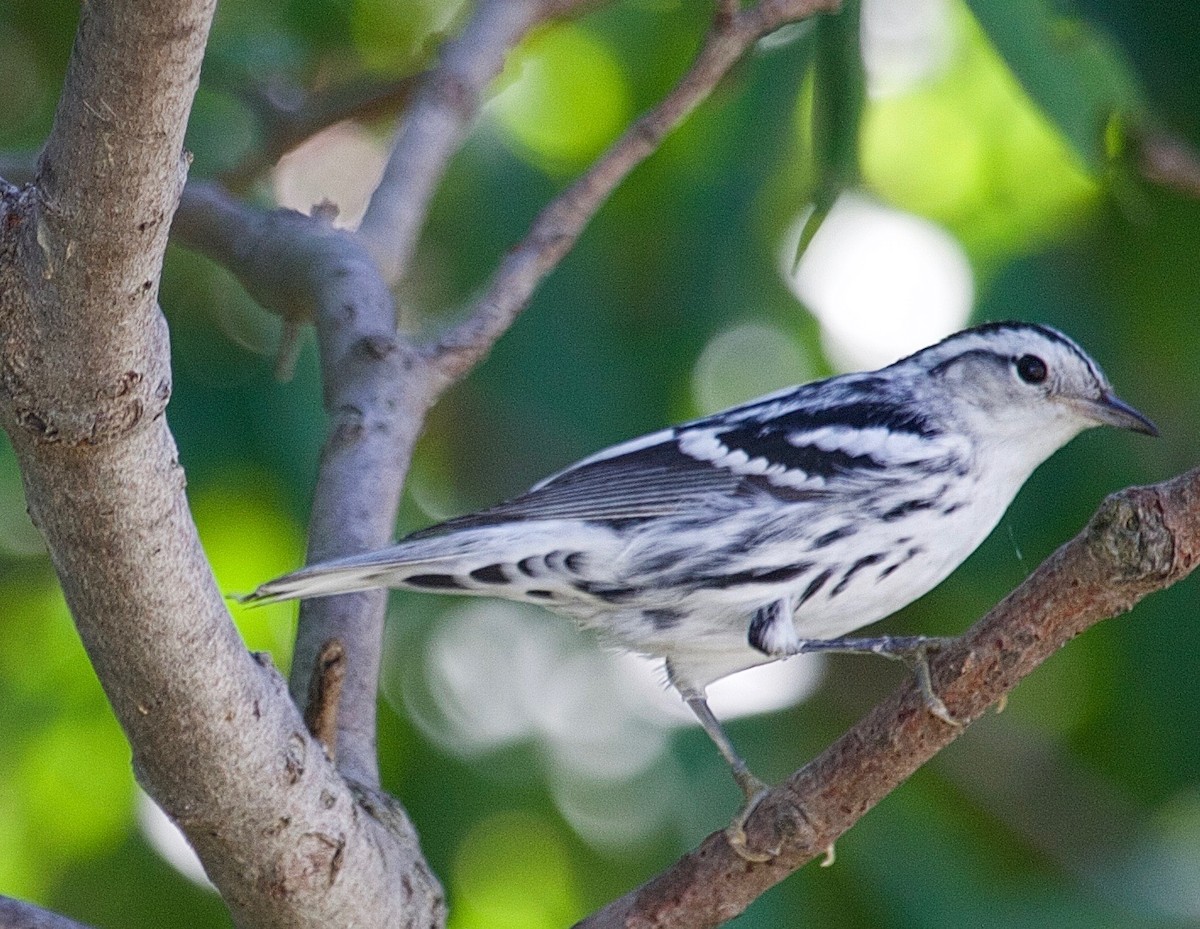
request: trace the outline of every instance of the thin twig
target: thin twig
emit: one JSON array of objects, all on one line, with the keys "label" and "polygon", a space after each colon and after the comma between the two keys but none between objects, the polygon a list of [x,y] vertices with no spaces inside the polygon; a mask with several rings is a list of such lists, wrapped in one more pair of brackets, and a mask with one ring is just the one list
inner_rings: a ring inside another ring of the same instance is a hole
[{"label": "thin twig", "polygon": [[318,92],[293,92],[296,99],[285,102],[280,98],[285,95],[260,86],[241,94],[257,115],[264,132],[264,139],[242,162],[221,176],[221,180],[232,190],[241,191],[260,173],[274,164],[284,155],[324,129],[341,121],[352,119],[376,119],[395,114],[404,108],[423,75],[418,74],[396,78],[357,81]]},{"label": "thin twig", "polygon": [[758,39],[785,24],[838,8],[838,0],[768,0],[738,12],[735,4],[723,1],[694,64],[659,105],[641,116],[583,175],[541,211],[524,239],[502,261],[482,296],[467,309],[465,320],[439,336],[425,351],[434,359],[447,384],[455,382],[481,360],[522,311],[537,286],[574,245],[580,234],[616,187],[711,93],[721,79]]},{"label": "thin twig", "polygon": [[459,36],[444,45],[438,65],[422,76],[419,87],[401,125],[382,178],[363,217],[359,231],[389,286],[406,276],[432,198],[453,154],[458,150],[480,108],[487,87],[500,72],[508,52],[533,27],[583,5],[590,0],[482,0]]},{"label": "thin twig", "polygon": [[[1143,597],[1183,579],[1200,563],[1200,468],[1152,487],[1126,489],[1107,498],[1082,533],[1055,552],[1018,588],[958,640],[930,660],[934,685],[955,719],[968,726],[1070,639],[1102,620],[1124,613]],[[924,709],[920,693],[911,680],[879,705],[820,756],[773,790],[757,807],[747,826],[751,847],[771,851],[771,861],[751,864],[731,849],[723,833],[714,834],[663,873],[579,923],[577,929],[613,929],[637,926],[658,929],[715,927],[735,917],[767,889],[825,851],[865,813],[965,730],[945,724]]]}]

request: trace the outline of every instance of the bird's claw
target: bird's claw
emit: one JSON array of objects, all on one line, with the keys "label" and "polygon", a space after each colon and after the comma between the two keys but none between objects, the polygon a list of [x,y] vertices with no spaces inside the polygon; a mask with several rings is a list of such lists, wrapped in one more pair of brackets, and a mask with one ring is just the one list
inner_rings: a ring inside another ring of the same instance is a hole
[{"label": "bird's claw", "polygon": [[933,688],[928,661],[928,655],[949,646],[954,640],[948,637],[902,636],[887,635],[874,638],[843,638],[824,640],[811,640],[802,642],[798,652],[840,652],[858,654],[872,654],[903,662],[913,671],[927,710],[934,716],[953,727],[962,729],[962,723],[955,719]]},{"label": "bird's claw", "polygon": [[938,696],[933,687],[928,662],[928,654],[942,649],[951,640],[939,637],[930,637],[921,639],[910,651],[908,661],[914,672],[919,690],[929,713],[954,728],[961,729],[964,725],[951,714],[942,699]]},{"label": "bird's claw", "polygon": [[752,775],[739,778],[739,784],[746,793],[747,799],[725,830],[725,836],[730,846],[737,855],[747,861],[754,863],[761,863],[769,861],[776,857],[778,850],[757,850],[750,847],[745,826],[751,816],[768,793],[770,788]]}]

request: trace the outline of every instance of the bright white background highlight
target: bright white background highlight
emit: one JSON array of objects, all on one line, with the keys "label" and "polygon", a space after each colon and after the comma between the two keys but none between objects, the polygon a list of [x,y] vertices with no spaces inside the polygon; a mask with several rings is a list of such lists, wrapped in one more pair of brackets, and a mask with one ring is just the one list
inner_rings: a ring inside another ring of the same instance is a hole
[{"label": "bright white background highlight", "polygon": [[272,184],[278,205],[309,214],[316,203],[328,199],[338,207],[339,213],[333,224],[340,228],[356,228],[384,169],[387,155],[385,144],[354,122],[343,122],[330,127],[309,139],[283,157],[272,172]]},{"label": "bright white background highlight", "polygon": [[150,846],[168,863],[191,882],[215,892],[215,888],[208,879],[200,861],[181,831],[148,795],[139,790],[137,800],[137,817],[139,828]]},{"label": "bright white background highlight", "polygon": [[[660,662],[599,647],[591,635],[574,630],[568,621],[533,607],[499,601],[480,601],[443,613],[423,650],[408,640],[389,646],[396,656],[384,681],[386,696],[402,701],[417,725],[440,746],[465,758],[519,741],[536,740],[552,751],[558,763],[595,776],[621,779],[639,774],[665,747],[664,730],[697,723],[692,713],[666,684]],[[806,656],[755,668],[715,683],[708,690],[715,713],[727,719],[776,710],[795,704],[816,689],[823,664],[818,656]]]},{"label": "bright white background highlight", "polygon": [[[383,687],[385,697],[446,752],[470,759],[514,745],[534,746],[540,759],[539,773],[548,783],[561,812],[583,839],[603,848],[629,847],[677,824],[688,812],[672,799],[686,791],[684,777],[667,752],[674,728],[699,725],[676,693],[666,688],[661,663],[599,647],[592,636],[578,631],[568,621],[534,607],[500,601],[476,601],[443,613],[425,643],[404,630],[402,619],[390,624]],[[720,681],[708,689],[714,713],[725,720],[792,706],[812,693],[819,683],[824,663],[821,656],[804,656],[751,669]],[[737,796],[730,779],[730,802]]]},{"label": "bright white background highlight", "polygon": [[951,25],[948,0],[863,0],[861,42],[869,94],[876,98],[904,93],[920,83],[935,77],[949,65],[954,49],[954,34]]},{"label": "bright white background highlight", "polygon": [[917,216],[887,207],[859,195],[847,195],[838,199],[803,256],[795,276],[790,270],[804,217],[798,220],[783,246],[782,261],[786,280],[821,324],[823,348],[832,363],[842,370],[874,369],[935,342],[966,325],[974,298],[974,281],[969,262],[959,243],[941,227]]}]

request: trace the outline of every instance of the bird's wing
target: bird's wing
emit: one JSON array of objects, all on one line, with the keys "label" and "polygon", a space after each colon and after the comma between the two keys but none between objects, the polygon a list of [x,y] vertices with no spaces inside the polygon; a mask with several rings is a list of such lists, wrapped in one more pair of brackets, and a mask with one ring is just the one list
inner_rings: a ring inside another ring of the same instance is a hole
[{"label": "bird's wing", "polygon": [[699,420],[622,443],[583,460],[505,503],[422,530],[417,537],[516,521],[564,519],[618,521],[690,516],[749,503],[766,493],[788,504],[866,493],[904,475],[909,467],[928,468],[954,458],[946,437],[926,421],[896,406],[862,401],[860,392],[814,406],[811,393],[800,387]]},{"label": "bird's wing", "polygon": [[414,534],[418,537],[515,521],[566,519],[608,521],[641,520],[677,514],[695,509],[706,499],[729,497],[739,491],[740,477],[729,469],[718,467],[684,453],[671,429],[618,446],[554,475],[520,496],[487,509],[450,520]]}]

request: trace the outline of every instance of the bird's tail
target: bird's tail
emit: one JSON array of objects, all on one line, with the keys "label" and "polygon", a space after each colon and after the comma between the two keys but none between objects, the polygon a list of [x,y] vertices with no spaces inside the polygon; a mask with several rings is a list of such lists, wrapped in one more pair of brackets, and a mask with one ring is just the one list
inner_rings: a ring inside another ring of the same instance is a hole
[{"label": "bird's tail", "polygon": [[[428,592],[483,595],[542,603],[571,599],[591,580],[606,581],[609,570],[594,578],[594,565],[608,565],[616,559],[616,549],[599,559],[593,559],[597,541],[615,544],[619,541],[606,532],[597,540],[596,530],[578,522],[549,522],[527,526],[520,533],[509,527],[470,528],[437,535],[417,534],[381,550],[313,564],[259,586],[254,592],[238,598],[242,603],[263,604],[292,599],[315,598],[382,587],[391,587]],[[590,533],[586,539],[577,538],[577,532]]]},{"label": "bird's tail", "polygon": [[404,587],[421,590],[465,593],[484,592],[465,589],[454,578],[460,571],[465,553],[459,544],[431,544],[444,540],[422,540],[399,543],[388,548],[313,564],[265,583],[251,593],[237,598],[240,602],[258,605],[294,599],[316,598],[383,587]]}]

